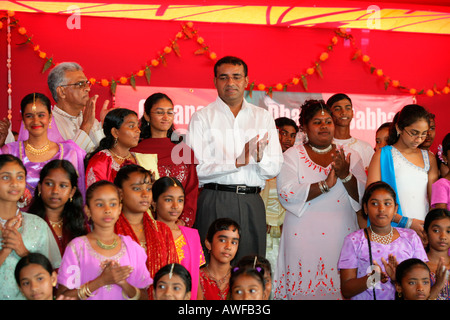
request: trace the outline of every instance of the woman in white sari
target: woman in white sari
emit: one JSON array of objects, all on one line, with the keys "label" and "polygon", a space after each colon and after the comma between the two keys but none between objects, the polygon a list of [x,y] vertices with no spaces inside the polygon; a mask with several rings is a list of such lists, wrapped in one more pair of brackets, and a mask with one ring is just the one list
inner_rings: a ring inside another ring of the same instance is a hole
[{"label": "woman in white sari", "polygon": [[274,279],[275,292],[274,299],[298,300],[323,299],[341,299],[340,284],[337,265],[342,244],[345,236],[358,229],[356,212],[360,209],[360,200],[363,194],[366,181],[366,176],[361,159],[357,153],[346,149],[340,149],[333,144],[334,126],[329,109],[323,101],[309,100],[303,104],[300,116],[301,130],[306,133],[308,141],[291,148],[284,153],[284,163],[277,179],[277,188],[281,204],[286,208],[286,213],[280,247],[277,270]]}]

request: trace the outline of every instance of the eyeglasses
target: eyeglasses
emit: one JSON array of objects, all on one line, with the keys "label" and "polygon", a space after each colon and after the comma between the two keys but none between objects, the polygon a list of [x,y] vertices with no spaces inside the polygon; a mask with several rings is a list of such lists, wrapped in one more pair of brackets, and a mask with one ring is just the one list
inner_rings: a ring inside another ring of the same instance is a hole
[{"label": "eyeglasses", "polygon": [[84,88],[88,87],[90,88],[92,84],[89,80],[84,80],[86,81],[79,81],[75,83],[71,84],[61,85],[61,87],[73,86],[78,89],[86,89]]},{"label": "eyeglasses", "polygon": [[221,75],[217,77],[220,81],[229,81],[231,78],[234,81],[241,81],[244,77],[244,76],[240,74],[236,74],[231,76],[225,75]]},{"label": "eyeglasses", "polygon": [[173,117],[175,113],[174,112],[173,110],[166,111],[160,110],[156,110],[158,111],[150,112],[157,115],[158,116],[163,116],[166,114],[168,115],[166,116]]},{"label": "eyeglasses", "polygon": [[408,130],[404,129],[404,130],[408,135],[414,139],[420,138],[421,139],[425,139],[427,137],[427,133],[421,134],[417,133],[419,132],[410,133]]}]

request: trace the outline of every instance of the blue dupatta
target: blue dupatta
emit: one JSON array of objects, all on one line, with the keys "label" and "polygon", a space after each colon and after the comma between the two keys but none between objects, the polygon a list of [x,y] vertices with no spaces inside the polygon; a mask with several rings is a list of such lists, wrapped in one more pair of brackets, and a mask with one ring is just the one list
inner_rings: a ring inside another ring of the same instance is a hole
[{"label": "blue dupatta", "polygon": [[[398,195],[396,184],[395,174],[393,161],[392,154],[392,146],[388,145],[381,149],[380,160],[381,181],[388,183],[394,190],[396,194],[396,200],[398,207],[397,213],[402,216],[402,212]],[[393,227],[397,227],[399,223],[392,222],[391,224]]]}]

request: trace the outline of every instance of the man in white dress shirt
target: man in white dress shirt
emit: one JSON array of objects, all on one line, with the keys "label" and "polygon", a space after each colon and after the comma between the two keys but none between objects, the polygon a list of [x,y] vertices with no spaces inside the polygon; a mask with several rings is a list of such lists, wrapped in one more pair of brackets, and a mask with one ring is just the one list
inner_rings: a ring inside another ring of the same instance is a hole
[{"label": "man in white dress shirt", "polygon": [[214,83],[218,93],[218,98],[206,107],[194,113],[189,124],[187,140],[198,161],[197,171],[199,180],[199,186],[203,188],[198,199],[196,220],[194,227],[198,228],[203,246],[208,228],[215,219],[226,217],[235,220],[241,226],[241,237],[235,261],[248,254],[257,254],[265,256],[266,246],[266,229],[265,206],[259,193],[265,185],[265,181],[276,176],[280,171],[283,159],[277,131],[273,118],[267,110],[248,103],[244,98],[245,89],[249,83],[246,63],[239,58],[227,56],[217,61],[214,70]]}]

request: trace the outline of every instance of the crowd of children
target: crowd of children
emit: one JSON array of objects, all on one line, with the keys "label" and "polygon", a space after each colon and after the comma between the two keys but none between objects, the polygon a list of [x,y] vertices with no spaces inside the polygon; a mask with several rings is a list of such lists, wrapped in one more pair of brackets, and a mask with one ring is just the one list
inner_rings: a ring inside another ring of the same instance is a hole
[{"label": "crowd of children", "polygon": [[[0,299],[50,300],[54,299],[109,300],[242,300],[301,299],[302,294],[319,294],[313,289],[312,277],[338,275],[338,290],[323,294],[353,300],[403,300],[449,299],[450,239],[450,174],[447,163],[450,158],[450,134],[446,135],[439,150],[438,160],[427,150],[419,147],[430,127],[430,118],[422,107],[414,105],[404,107],[390,123],[377,129],[375,153],[366,161],[346,144],[357,144],[355,139],[346,138],[344,129],[340,146],[334,145],[332,132],[333,122],[347,121],[349,117],[336,118],[336,113],[347,108],[344,104],[335,104],[350,99],[344,95],[327,106],[322,101],[307,101],[303,107],[300,119],[302,132],[308,134],[308,139],[294,146],[294,141],[299,129],[293,122],[277,122],[285,161],[276,182],[271,183],[282,209],[274,213],[266,229],[272,247],[264,256],[256,253],[236,259],[242,238],[241,222],[222,217],[213,221],[204,236],[194,227],[195,213],[192,197],[198,197],[189,184],[197,177],[182,181],[189,171],[195,177],[191,167],[169,163],[163,168],[150,164],[137,147],[141,132],[136,112],[114,108],[104,119],[104,138],[97,149],[86,156],[86,171],[80,165],[86,155],[73,145],[73,159],[61,157],[64,145],[51,144],[38,152],[29,145],[46,140],[51,112],[44,95],[33,94],[26,97],[22,106],[25,125],[30,133],[29,140],[17,143],[19,155],[15,156],[11,145],[6,144],[0,157]],[[172,117],[171,121],[154,123],[148,114],[156,112],[149,106],[145,124],[157,140],[158,125],[164,125],[162,138],[173,132],[173,103],[162,94],[154,103],[165,101],[157,111],[159,119]],[[310,272],[318,258],[324,269]],[[313,163],[319,172],[307,173]],[[397,174],[389,172],[392,166]]]}]

